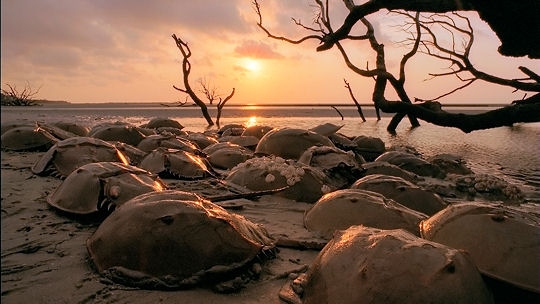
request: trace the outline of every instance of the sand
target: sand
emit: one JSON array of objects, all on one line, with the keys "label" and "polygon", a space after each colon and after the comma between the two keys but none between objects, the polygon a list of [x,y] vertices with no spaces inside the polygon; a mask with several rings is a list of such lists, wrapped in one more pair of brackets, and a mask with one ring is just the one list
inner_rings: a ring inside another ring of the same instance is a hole
[{"label": "sand", "polygon": [[[98,227],[99,222],[74,218],[58,212],[46,203],[47,196],[63,182],[59,178],[35,176],[30,170],[31,166],[42,156],[44,152],[11,152],[1,151],[2,241],[2,303],[208,303],[281,303],[278,294],[290,274],[304,271],[318,254],[318,250],[302,250],[280,246],[277,256],[263,264],[261,276],[248,284],[236,294],[219,294],[207,288],[174,291],[142,290],[117,284],[100,276],[95,270],[86,250],[86,241]],[[244,209],[234,211],[257,223],[261,224],[276,238],[287,238],[299,240],[309,240],[313,238],[303,227],[303,212],[312,205],[293,201],[276,196],[267,195],[254,200],[241,200]],[[198,181],[164,180],[171,188],[194,192],[207,196],[227,193],[226,188],[213,179]]]}]

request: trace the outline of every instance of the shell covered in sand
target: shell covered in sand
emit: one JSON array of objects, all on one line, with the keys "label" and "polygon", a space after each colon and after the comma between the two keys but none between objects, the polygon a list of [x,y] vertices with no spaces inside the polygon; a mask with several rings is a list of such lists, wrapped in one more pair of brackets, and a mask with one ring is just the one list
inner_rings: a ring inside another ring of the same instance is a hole
[{"label": "shell covered in sand", "polygon": [[419,238],[403,230],[383,230],[359,226],[353,226],[346,230],[337,232],[333,239],[325,246],[311,265],[307,273],[302,275],[281,290],[280,297],[291,303],[338,303],[342,304],[359,303],[493,303],[492,297],[475,265],[467,254],[459,250]]},{"label": "shell covered in sand", "polygon": [[270,252],[274,246],[274,241],[263,227],[252,222],[239,215],[233,214],[213,203],[203,199],[194,194],[175,190],[169,190],[158,193],[148,193],[135,198],[123,205],[106,218],[87,242],[87,248],[91,258],[100,273],[120,283],[146,288],[172,289],[188,287],[208,281],[219,281],[233,272],[242,269],[265,252]]},{"label": "shell covered in sand", "polygon": [[274,189],[287,188],[277,194],[294,200],[312,203],[319,199],[323,194],[333,190],[325,182],[325,177],[322,172],[292,160],[286,160],[280,157],[254,157],[232,168],[226,178],[226,181],[253,191],[272,190]]}]

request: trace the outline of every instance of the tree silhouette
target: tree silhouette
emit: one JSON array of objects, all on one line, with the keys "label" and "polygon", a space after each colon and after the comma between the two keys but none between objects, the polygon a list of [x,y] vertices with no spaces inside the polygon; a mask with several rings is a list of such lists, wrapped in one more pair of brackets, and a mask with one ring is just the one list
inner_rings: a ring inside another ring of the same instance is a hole
[{"label": "tree silhouette", "polygon": [[[323,51],[336,47],[344,60],[347,67],[358,75],[375,79],[372,98],[376,108],[387,113],[395,113],[387,128],[389,132],[394,133],[399,123],[405,116],[409,117],[412,127],[419,126],[417,118],[437,125],[458,128],[464,132],[509,125],[520,122],[540,122],[540,76],[524,66],[518,68],[525,76],[520,79],[506,79],[477,69],[469,56],[474,39],[473,29],[468,19],[452,11],[469,10],[477,7],[471,4],[477,0],[458,1],[464,5],[458,7],[455,0],[418,0],[414,1],[394,0],[372,0],[357,6],[350,0],[342,0],[349,12],[342,25],[336,30],[331,26],[328,1],[313,0],[317,11],[313,26],[309,26],[293,18],[293,23],[310,33],[298,39],[292,39],[274,34],[264,26],[260,4],[255,0],[253,4],[258,17],[258,26],[271,38],[294,44],[299,44],[309,40],[317,40],[321,43],[316,50]],[[479,114],[467,114],[445,112],[438,99],[465,88],[477,80],[509,87],[526,92],[535,92],[534,96],[518,101],[512,101],[505,107]],[[449,71],[445,73],[431,73],[432,77],[455,76],[464,83],[460,86],[431,99],[414,98],[414,104],[405,88],[406,74],[405,69],[410,59],[419,54],[424,54],[441,61],[449,63]],[[410,38],[402,42],[409,50],[402,55],[399,65],[399,71],[395,75],[388,71],[385,56],[385,46],[378,41],[376,32],[372,23],[365,17],[383,8],[390,9],[404,9],[392,12],[407,19],[403,27],[408,33]],[[353,63],[341,42],[343,40],[367,42],[377,58],[373,68],[361,68]],[[514,55],[528,55],[532,58],[538,58],[537,48],[527,48],[527,42],[519,44],[522,49],[513,49],[503,42],[499,52]],[[438,39],[441,29],[450,34],[452,44],[448,46]],[[389,86],[398,97],[398,100],[386,100],[385,93]],[[351,34],[351,29],[360,22],[365,32],[361,35]],[[483,11],[480,16],[492,16]],[[430,12],[422,15],[417,11]],[[506,19],[507,23],[515,23]],[[523,4],[527,1],[517,1]]]}]

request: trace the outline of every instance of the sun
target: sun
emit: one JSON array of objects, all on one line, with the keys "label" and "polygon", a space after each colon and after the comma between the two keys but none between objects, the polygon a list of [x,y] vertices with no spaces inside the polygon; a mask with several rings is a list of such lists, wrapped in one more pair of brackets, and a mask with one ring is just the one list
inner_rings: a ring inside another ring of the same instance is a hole
[{"label": "sun", "polygon": [[247,70],[251,72],[257,72],[260,70],[261,66],[260,62],[256,60],[252,59],[245,59],[243,63],[244,68]]}]

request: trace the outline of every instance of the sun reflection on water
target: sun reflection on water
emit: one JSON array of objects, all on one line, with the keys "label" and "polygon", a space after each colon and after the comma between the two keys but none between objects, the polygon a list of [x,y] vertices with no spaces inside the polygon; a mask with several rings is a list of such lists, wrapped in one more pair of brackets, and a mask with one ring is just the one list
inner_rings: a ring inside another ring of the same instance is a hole
[{"label": "sun reflection on water", "polygon": [[257,117],[255,116],[251,116],[245,124],[246,127],[250,127],[256,125],[257,125]]}]

